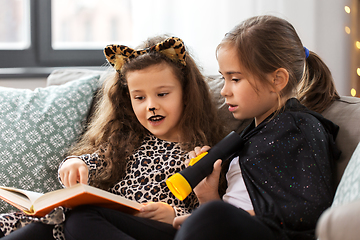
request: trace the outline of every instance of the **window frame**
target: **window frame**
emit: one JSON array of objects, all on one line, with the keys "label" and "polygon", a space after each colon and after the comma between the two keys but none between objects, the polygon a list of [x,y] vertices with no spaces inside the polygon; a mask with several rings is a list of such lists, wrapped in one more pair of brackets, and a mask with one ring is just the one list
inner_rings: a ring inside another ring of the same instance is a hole
[{"label": "window frame", "polygon": [[[101,49],[94,50],[90,49],[82,50],[78,49],[70,50],[54,50],[51,45],[52,41],[51,24],[51,0],[30,0],[30,48],[19,50],[0,50],[0,78],[17,77],[22,76],[27,77],[43,75],[47,74],[46,68],[81,66],[101,66],[106,62]],[[36,69],[39,69],[38,73],[36,73]],[[15,71],[17,69],[22,69],[19,71]]]}]

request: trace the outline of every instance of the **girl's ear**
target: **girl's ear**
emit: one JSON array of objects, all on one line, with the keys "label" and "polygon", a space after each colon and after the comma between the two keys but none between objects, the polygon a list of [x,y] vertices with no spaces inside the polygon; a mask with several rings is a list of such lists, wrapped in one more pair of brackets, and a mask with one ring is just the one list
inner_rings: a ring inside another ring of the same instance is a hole
[{"label": "girl's ear", "polygon": [[273,83],[273,85],[277,92],[279,92],[283,90],[287,85],[289,80],[289,75],[288,71],[284,68],[278,68],[273,74],[274,78]]}]

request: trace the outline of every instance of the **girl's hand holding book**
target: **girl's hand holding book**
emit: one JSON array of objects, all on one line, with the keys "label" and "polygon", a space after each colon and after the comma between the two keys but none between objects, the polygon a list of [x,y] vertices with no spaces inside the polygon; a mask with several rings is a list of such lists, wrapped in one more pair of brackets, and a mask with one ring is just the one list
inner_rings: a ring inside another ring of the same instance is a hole
[{"label": "girl's hand holding book", "polygon": [[66,187],[70,187],[78,183],[87,184],[88,182],[88,169],[86,165],[81,159],[77,158],[70,158],[64,162],[61,167],[59,171],[60,178],[62,182]]},{"label": "girl's hand holding book", "polygon": [[162,202],[151,202],[149,203],[145,203],[143,207],[141,208],[140,209],[140,213],[137,214],[137,216],[147,218],[167,223],[172,224],[175,217],[175,212],[173,208],[169,204]]}]

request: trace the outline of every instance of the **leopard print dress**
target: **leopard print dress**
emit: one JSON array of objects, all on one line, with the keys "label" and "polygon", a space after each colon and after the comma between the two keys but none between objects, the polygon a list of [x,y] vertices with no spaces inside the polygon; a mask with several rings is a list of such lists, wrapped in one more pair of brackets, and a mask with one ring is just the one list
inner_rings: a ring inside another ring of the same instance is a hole
[{"label": "leopard print dress", "polygon": [[[125,177],[119,182],[109,189],[109,191],[140,203],[151,202],[165,202],[173,207],[177,216],[189,213],[198,206],[198,201],[194,193],[191,194],[183,201],[178,200],[170,191],[165,182],[168,177],[185,168],[184,160],[188,157],[187,153],[181,150],[179,143],[170,142],[159,139],[152,135],[148,135],[143,141],[141,146],[129,159]],[[41,222],[54,225],[53,235],[55,239],[65,239],[63,233],[62,224],[66,217],[66,212],[70,210],[60,207],[55,209],[43,218],[36,218],[30,217],[20,212],[4,214],[0,214],[0,230],[6,235],[23,226],[33,222]],[[86,154],[78,157],[86,163],[89,169],[89,179],[94,178],[104,167],[104,160],[101,154],[93,153],[95,154]],[[62,163],[69,158],[75,156],[68,156]]]}]

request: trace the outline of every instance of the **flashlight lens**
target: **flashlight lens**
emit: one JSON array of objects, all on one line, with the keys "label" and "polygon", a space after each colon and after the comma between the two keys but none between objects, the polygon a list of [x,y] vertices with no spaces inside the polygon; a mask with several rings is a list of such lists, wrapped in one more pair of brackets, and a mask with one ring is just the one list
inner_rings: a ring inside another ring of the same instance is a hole
[{"label": "flashlight lens", "polygon": [[191,193],[192,189],[190,185],[187,181],[181,174],[177,173],[167,179],[166,182],[167,185],[170,190],[179,200],[183,200]]}]

